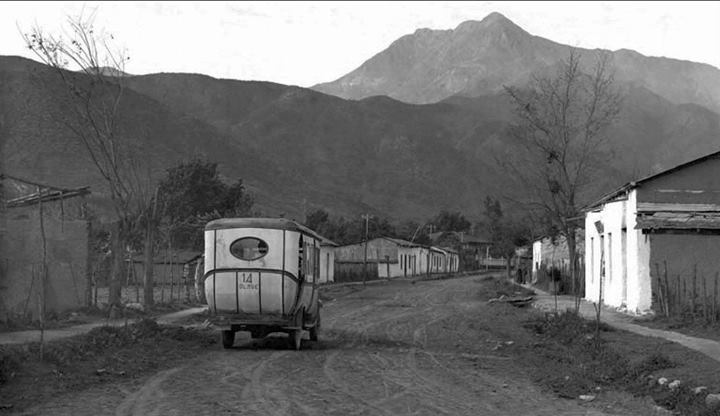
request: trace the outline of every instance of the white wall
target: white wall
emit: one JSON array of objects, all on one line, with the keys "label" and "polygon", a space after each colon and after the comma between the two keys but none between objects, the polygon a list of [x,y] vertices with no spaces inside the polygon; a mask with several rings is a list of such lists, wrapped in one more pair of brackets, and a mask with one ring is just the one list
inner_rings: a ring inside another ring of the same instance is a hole
[{"label": "white wall", "polygon": [[533,282],[535,282],[537,278],[537,274],[539,266],[542,262],[542,241],[538,240],[533,242],[532,249],[532,255],[533,257],[532,264]]},{"label": "white wall", "polygon": [[[377,265],[378,269],[378,276],[381,278],[388,278],[410,276],[422,274],[424,271],[423,249],[419,247],[407,247],[397,246],[397,259],[389,259],[397,261],[394,263],[384,263],[384,259]],[[405,258],[407,258],[407,267],[405,264]],[[407,273],[406,275],[405,266],[407,269]]]},{"label": "white wall", "polygon": [[[604,205],[599,212],[587,212],[585,222],[585,298],[596,303],[599,299],[601,264],[601,237],[596,230],[595,221],[603,222],[603,234],[605,271],[603,293],[604,304],[616,307],[624,306],[631,313],[644,313],[651,308],[651,293],[649,267],[650,251],[649,241],[641,231],[635,229],[637,205],[636,192],[631,190],[627,200],[611,202]],[[627,253],[622,253],[624,247]]]},{"label": "white wall", "polygon": [[627,216],[628,244],[628,251],[627,255],[628,263],[628,301],[627,306],[629,311],[638,314],[646,313],[651,310],[652,302],[652,294],[650,270],[650,243],[649,236],[636,229],[637,201],[637,192],[634,190],[629,193]]},{"label": "white wall", "polygon": [[319,282],[321,283],[334,282],[334,268],[335,258],[334,247],[330,246],[320,246],[320,275]]}]

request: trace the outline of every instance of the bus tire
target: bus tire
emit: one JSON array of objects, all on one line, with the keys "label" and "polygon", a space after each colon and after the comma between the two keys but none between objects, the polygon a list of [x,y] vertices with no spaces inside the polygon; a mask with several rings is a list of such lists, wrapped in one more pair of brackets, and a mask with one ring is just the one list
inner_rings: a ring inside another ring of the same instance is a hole
[{"label": "bus tire", "polygon": [[320,329],[321,320],[320,319],[319,310],[318,312],[318,316],[315,324],[309,331],[309,339],[312,341],[318,341],[318,336]]},{"label": "bus tire", "polygon": [[222,342],[223,348],[228,349],[232,347],[234,343],[235,337],[235,332],[231,330],[223,330],[222,333]]}]

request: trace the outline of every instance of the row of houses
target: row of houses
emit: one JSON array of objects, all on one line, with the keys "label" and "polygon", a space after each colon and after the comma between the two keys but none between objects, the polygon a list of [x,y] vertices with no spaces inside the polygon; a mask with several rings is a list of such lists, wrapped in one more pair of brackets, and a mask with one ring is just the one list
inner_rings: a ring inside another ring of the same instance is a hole
[{"label": "row of houses", "polygon": [[[584,266],[584,298],[618,308],[633,314],[657,313],[668,307],[668,298],[676,305],[703,304],[716,290],[720,273],[720,152],[716,152],[656,174],[626,184],[600,198],[586,207],[578,251]],[[543,264],[566,264],[569,256],[563,239],[543,238],[533,244],[533,277],[535,280]]]},{"label": "row of houses", "polygon": [[343,274],[344,278],[339,280],[354,280],[352,275],[365,274],[370,273],[370,277],[384,278],[405,277],[436,273],[449,273],[458,272],[460,265],[460,257],[456,250],[445,247],[426,246],[400,239],[387,237],[380,237],[363,242],[335,247],[334,254],[336,274]]}]

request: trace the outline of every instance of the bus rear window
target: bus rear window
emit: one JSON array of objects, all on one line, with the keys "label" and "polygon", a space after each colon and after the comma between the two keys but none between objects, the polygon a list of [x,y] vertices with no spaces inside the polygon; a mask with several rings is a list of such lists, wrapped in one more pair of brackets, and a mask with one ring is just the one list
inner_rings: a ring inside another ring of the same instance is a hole
[{"label": "bus rear window", "polygon": [[230,247],[230,251],[233,256],[239,259],[249,261],[260,259],[268,253],[268,247],[267,243],[260,239],[253,237],[244,237],[233,242]]}]

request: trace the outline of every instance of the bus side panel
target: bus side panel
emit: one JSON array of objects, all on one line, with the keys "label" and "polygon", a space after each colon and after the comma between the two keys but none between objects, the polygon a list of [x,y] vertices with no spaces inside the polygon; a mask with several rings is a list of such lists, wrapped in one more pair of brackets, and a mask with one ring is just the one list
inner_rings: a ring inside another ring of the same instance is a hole
[{"label": "bus side panel", "polygon": [[237,312],[237,304],[235,292],[235,272],[218,272],[210,275],[206,278],[205,287],[206,297],[210,310],[221,312]]}]

